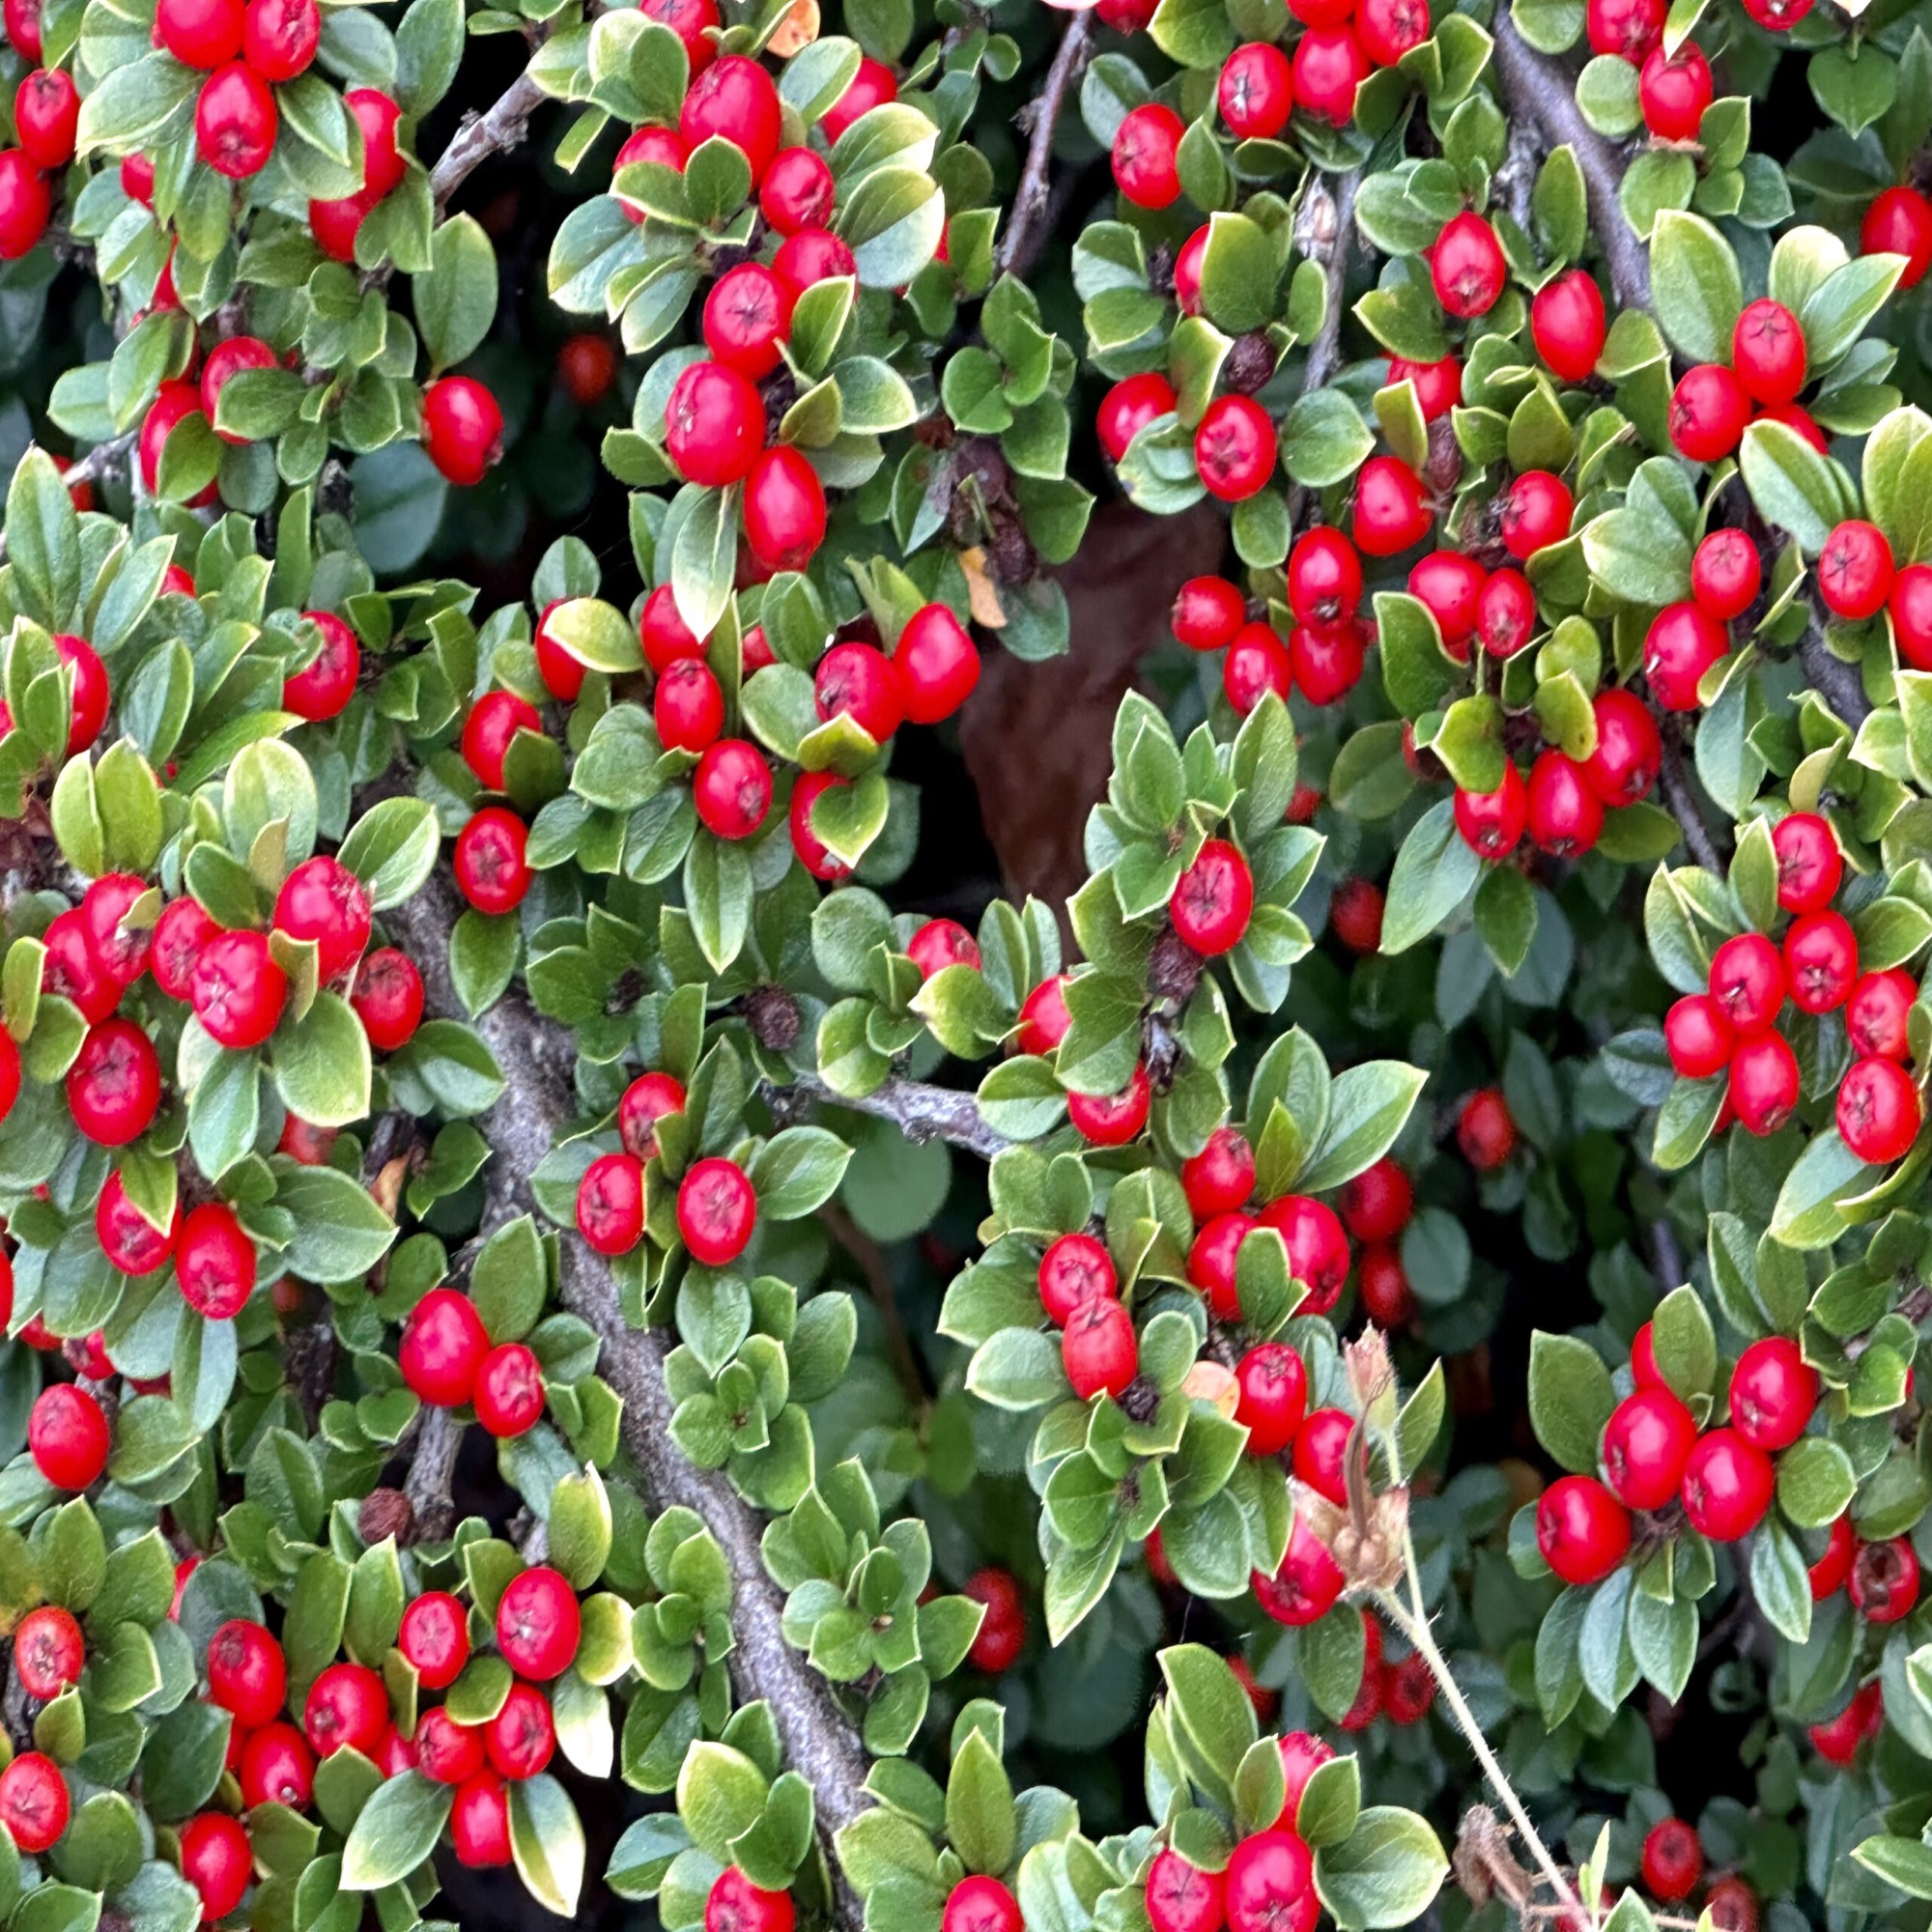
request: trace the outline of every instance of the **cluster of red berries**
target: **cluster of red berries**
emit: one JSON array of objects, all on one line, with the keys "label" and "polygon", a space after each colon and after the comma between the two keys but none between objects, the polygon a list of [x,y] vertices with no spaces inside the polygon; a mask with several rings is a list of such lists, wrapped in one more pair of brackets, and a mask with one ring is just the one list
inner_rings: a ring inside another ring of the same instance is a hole
[{"label": "cluster of red berries", "polygon": [[73,78],[62,69],[37,67],[20,81],[14,99],[15,147],[0,151],[0,260],[17,260],[39,243],[50,220],[52,204],[51,175],[68,166],[75,154],[80,99]]},{"label": "cluster of red berries", "polygon": [[[580,1181],[576,1204],[576,1222],[586,1242],[598,1253],[613,1257],[632,1251],[643,1237],[645,1209],[645,1164],[658,1154],[657,1122],[683,1111],[686,1096],[680,1084],[669,1075],[652,1071],[632,1082],[618,1105],[618,1127],[623,1150],[595,1157]],[[683,1176],[677,1188],[676,1218],[679,1234],[695,1262],[709,1267],[726,1267],[743,1254],[755,1232],[757,1205],[754,1189],[744,1169],[728,1157],[713,1156],[696,1161]]]},{"label": "cluster of red berries", "polygon": [[322,25],[317,0],[160,0],[154,22],[152,43],[186,66],[206,73],[196,104],[194,121],[198,156],[216,172],[231,180],[247,180],[264,170],[274,148],[280,118],[270,84],[291,81],[310,68],[320,43]]},{"label": "cluster of red berries", "polygon": [[973,1667],[991,1674],[1002,1674],[1017,1662],[1026,1640],[1027,1623],[1024,1601],[1017,1581],[1007,1570],[987,1566],[972,1574],[961,1587],[961,1595],[982,1605],[985,1612],[968,1653]]},{"label": "cluster of red berries", "polygon": [[1668,416],[1668,433],[1677,451],[1693,463],[1712,464],[1735,453],[1748,424],[1760,420],[1782,422],[1822,453],[1828,445],[1824,431],[1797,401],[1808,379],[1808,350],[1800,321],[1787,306],[1767,297],[1747,303],[1734,325],[1731,362],[1696,364],[1686,372],[1673,390]]},{"label": "cluster of red berries", "polygon": [[[1153,1860],[1147,1878],[1146,1914],[1155,1932],[1314,1932],[1322,1907],[1314,1885],[1313,1856],[1304,1840],[1293,1830],[1279,1824],[1244,1836],[1235,1846],[1222,1872],[1209,1871],[1194,1865],[1170,1846],[1162,1849]],[[1332,1752],[1319,1741],[1293,1733],[1278,1740],[1290,1787],[1280,1816],[1293,1820],[1309,1776]]]},{"label": "cluster of red berries", "polygon": [[1703,1431],[1659,1371],[1647,1323],[1632,1351],[1635,1391],[1616,1406],[1605,1427],[1600,1452],[1604,1480],[1578,1474],[1563,1477],[1547,1489],[1537,1505],[1536,1535],[1544,1559],[1564,1582],[1579,1586],[1596,1582],[1621,1565],[1632,1544],[1632,1512],[1661,1512],[1679,1502],[1691,1528],[1714,1542],[1735,1543],[1755,1529],[1771,1506],[1776,1485],[1775,1456],[1802,1437],[1819,1400],[1819,1378],[1791,1339],[1772,1336],[1749,1345],[1737,1360],[1728,1388],[1729,1424]]},{"label": "cluster of red berries", "polygon": [[[1696,1832],[1687,1821],[1670,1815],[1652,1827],[1645,1836],[1640,1855],[1640,1873],[1644,1887],[1660,1903],[1672,1904],[1685,1900],[1696,1888],[1704,1874],[1704,1854]],[[1743,1878],[1731,1873],[1714,1881],[1706,1891],[1703,1910],[1718,1932],[1757,1932],[1759,1919],[1757,1895]]]},{"label": "cluster of red berries", "polygon": [[1678,999],[1664,1018],[1665,1043],[1675,1071],[1689,1080],[1728,1076],[1725,1097],[1715,1131],[1735,1120],[1755,1135],[1771,1134],[1787,1122],[1799,1100],[1801,1078],[1796,1055],[1776,1025],[1787,1000],[1802,1012],[1817,1016],[1842,1009],[1855,1062],[1840,1083],[1835,1110],[1840,1135],[1859,1159],[1884,1166],[1902,1158],[1916,1140],[1924,1116],[1921,1096],[1910,1073],[1909,1014],[1919,989],[1909,974],[1898,968],[1860,974],[1857,937],[1844,915],[1830,909],[1842,876],[1843,859],[1829,823],[1816,813],[1791,812],[1772,832],[1778,866],[1777,905],[1792,916],[1780,948],[1763,933],[1749,932],[1727,939],[1713,955],[1707,992]]},{"label": "cluster of red berries", "polygon": [[1386,1716],[1397,1728],[1406,1728],[1422,1721],[1433,1708],[1437,1685],[1425,1658],[1413,1651],[1396,1662],[1385,1658],[1382,1625],[1366,1607],[1360,1611],[1364,1639],[1363,1668],[1355,1699],[1338,1722],[1341,1729],[1351,1734],[1365,1729],[1378,1718]]},{"label": "cluster of red berries", "polygon": [[1886,534],[1866,520],[1851,519],[1840,522],[1829,534],[1815,568],[1819,593],[1830,613],[1850,623],[1869,620],[1886,611],[1900,657],[1915,670],[1932,669],[1932,565],[1914,563],[1898,568]]},{"label": "cluster of red berries", "polygon": [[547,1397],[539,1359],[525,1343],[513,1341],[494,1345],[471,1299],[452,1288],[439,1287],[427,1292],[412,1311],[403,1328],[397,1360],[405,1384],[427,1406],[449,1408],[471,1406],[479,1422],[492,1435],[503,1439],[524,1435],[541,1418]]}]

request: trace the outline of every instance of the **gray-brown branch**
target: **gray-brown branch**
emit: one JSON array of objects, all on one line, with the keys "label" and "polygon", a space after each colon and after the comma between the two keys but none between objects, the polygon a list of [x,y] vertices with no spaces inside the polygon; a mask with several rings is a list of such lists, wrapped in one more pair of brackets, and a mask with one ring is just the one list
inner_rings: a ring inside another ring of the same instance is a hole
[{"label": "gray-brown branch", "polygon": [[922,1144],[937,1139],[966,1150],[988,1161],[1014,1144],[985,1122],[972,1093],[892,1076],[869,1094],[855,1099],[837,1093],[815,1075],[800,1074],[784,1089],[766,1089],[768,1097],[781,1113],[801,1099],[845,1109],[895,1123],[910,1142]]},{"label": "gray-brown branch", "polygon": [[[599,1371],[623,1401],[622,1437],[637,1464],[645,1502],[655,1512],[685,1506],[699,1515],[724,1550],[734,1579],[730,1673],[739,1700],[767,1702],[776,1719],[785,1764],[807,1777],[815,1794],[817,1830],[838,1890],[835,1917],[842,1932],[860,1932],[863,1909],[844,1882],[832,1850],[836,1833],[869,1806],[862,1791],[870,1764],[856,1729],[836,1701],[831,1687],[785,1639],[781,1626],[783,1597],[762,1561],[763,1520],[720,1472],[701,1470],[686,1458],[670,1435],[671,1406],[663,1366],[677,1338],[666,1329],[633,1329],[625,1319],[611,1273],[578,1239],[566,1236],[561,1248],[559,1291],[564,1306],[593,1327],[603,1343]],[[540,1015],[515,988],[477,1022],[506,1083],[501,1097],[477,1124],[494,1152],[494,1198],[531,1208],[530,1176],[577,1114],[573,1078],[576,1050],[568,1028]],[[412,901],[384,915],[384,925],[421,969],[432,1013],[461,1014],[448,969],[448,937],[461,907],[448,875],[440,872]]]},{"label": "gray-brown branch", "polygon": [[1507,8],[1499,9],[1493,23],[1495,68],[1510,108],[1535,122],[1548,147],[1570,146],[1584,177],[1592,224],[1608,266],[1617,309],[1650,306],[1650,278],[1646,249],[1624,214],[1619,193],[1628,162],[1624,155],[1588,126],[1576,99],[1576,76],[1564,66],[1535,51],[1520,36]]},{"label": "gray-brown branch", "polygon": [[461,184],[489,156],[514,148],[526,140],[531,116],[548,98],[526,72],[483,114],[465,123],[436,163],[429,180],[437,211],[440,213]]},{"label": "gray-brown branch", "polygon": [[1864,690],[1861,668],[1836,656],[1830,648],[1815,615],[1799,646],[1799,658],[1806,679],[1843,722],[1856,729],[1872,709]]},{"label": "gray-brown branch", "polygon": [[1048,207],[1048,176],[1057,126],[1069,93],[1084,72],[1094,45],[1094,14],[1084,12],[1071,15],[1040,93],[1027,111],[1032,115],[1028,152],[1014,199],[1011,223],[995,251],[996,268],[1024,276],[1032,266],[1047,231],[1042,219]]},{"label": "gray-brown branch", "polygon": [[1682,741],[1673,724],[1668,719],[1661,721],[1662,752],[1658,782],[1665,803],[1678,822],[1688,849],[1700,867],[1721,877],[1726,870],[1697,805],[1683,755]]}]

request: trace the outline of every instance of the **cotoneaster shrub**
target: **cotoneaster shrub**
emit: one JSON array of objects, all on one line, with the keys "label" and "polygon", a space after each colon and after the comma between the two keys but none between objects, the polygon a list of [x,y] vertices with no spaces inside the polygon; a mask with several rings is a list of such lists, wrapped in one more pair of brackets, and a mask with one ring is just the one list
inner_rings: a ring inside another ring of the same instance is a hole
[{"label": "cotoneaster shrub", "polygon": [[[1105,0],[1090,13],[1011,0],[673,0],[467,12],[460,0],[6,0],[12,141],[0,154],[0,440],[14,452],[0,580],[0,1916],[10,1932],[357,1932],[505,1911],[469,1873],[512,1866],[535,1912],[723,1932],[1366,1932],[1419,1920],[1740,1931],[1920,1921],[1932,1886],[1932,1610],[1919,1602],[1931,1482],[1917,1362],[1932,1301],[1923,1090],[1932,1040],[1932,438],[1922,280],[1932,261],[1932,19],[1798,0]],[[934,900],[952,826],[920,805],[992,654],[1110,653],[1062,584],[1103,489],[1176,526],[1171,633],[1122,703],[1068,900]]]}]

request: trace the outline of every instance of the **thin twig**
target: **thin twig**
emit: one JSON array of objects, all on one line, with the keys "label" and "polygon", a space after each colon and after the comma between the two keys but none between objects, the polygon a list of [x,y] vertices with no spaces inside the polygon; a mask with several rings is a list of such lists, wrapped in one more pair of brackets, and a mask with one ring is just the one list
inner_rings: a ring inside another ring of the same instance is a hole
[{"label": "thin twig", "polygon": [[994,253],[997,269],[1025,276],[1049,230],[1040,220],[1048,203],[1048,172],[1057,126],[1068,93],[1083,72],[1093,50],[1094,15],[1083,11],[1071,16],[1041,91],[1034,101],[1028,153],[1014,199],[1011,224]]},{"label": "thin twig", "polygon": [[1607,262],[1617,308],[1650,306],[1650,278],[1646,249],[1625,216],[1619,196],[1627,159],[1589,126],[1577,103],[1574,73],[1532,49],[1516,29],[1508,8],[1500,8],[1493,22],[1495,68],[1511,107],[1534,121],[1550,146],[1568,145],[1573,151],[1585,182],[1593,228]]},{"label": "thin twig", "polygon": [[838,1107],[892,1122],[916,1146],[938,1138],[989,1161],[1014,1144],[984,1122],[974,1094],[893,1076],[868,1094],[854,1098],[835,1092],[815,1075],[798,1074],[788,1087],[766,1089],[766,1096],[782,1112],[793,1098]]},{"label": "thin twig", "polygon": [[[1302,385],[1305,393],[1323,385],[1340,365],[1340,342],[1345,311],[1346,278],[1355,240],[1354,207],[1361,172],[1353,169],[1338,177],[1331,191],[1319,175],[1309,187],[1310,216],[1304,219],[1301,236],[1304,252],[1324,265],[1327,295],[1322,327],[1311,345]],[[1314,214],[1320,206],[1316,196],[1324,198],[1332,214],[1332,225]],[[1313,232],[1317,225],[1328,229],[1326,236]]]},{"label": "thin twig", "polygon": [[1721,877],[1725,868],[1693,796],[1684,759],[1681,742],[1674,728],[1666,720],[1662,728],[1659,784],[1666,805],[1677,820],[1686,844],[1698,866]]}]

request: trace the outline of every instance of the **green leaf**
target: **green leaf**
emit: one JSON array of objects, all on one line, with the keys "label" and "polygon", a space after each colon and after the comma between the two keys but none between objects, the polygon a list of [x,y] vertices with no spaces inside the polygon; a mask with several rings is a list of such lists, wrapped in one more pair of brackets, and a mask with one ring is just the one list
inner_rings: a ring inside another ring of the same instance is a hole
[{"label": "green leaf", "polygon": [[1829,461],[1795,431],[1779,421],[1758,421],[1745,432],[1739,461],[1746,484],[1761,515],[1791,534],[1806,556],[1817,556],[1842,514]]},{"label": "green leaf", "polygon": [[341,1883],[345,1890],[374,1891],[407,1877],[431,1855],[449,1814],[455,1796],[452,1787],[436,1782],[411,1769],[382,1783],[363,1806],[344,1845]]},{"label": "green leaf", "polygon": [[1378,1806],[1362,1811],[1349,1839],[1318,1849],[1314,1865],[1317,1890],[1342,1932],[1362,1932],[1406,1925],[1421,1915],[1436,1895],[1449,1865],[1434,1831],[1417,1814],[1398,1808]]},{"label": "green leaf", "polygon": [[1651,270],[1656,318],[1673,346],[1691,363],[1729,363],[1734,327],[1745,301],[1738,262],[1728,242],[1712,224],[1693,214],[1666,211],[1659,214],[1651,242]]},{"label": "green leaf", "polygon": [[1597,1467],[1599,1439],[1616,1401],[1609,1374],[1596,1350],[1578,1337],[1557,1335],[1537,1329],[1532,1335],[1528,1396],[1530,1419],[1539,1441],[1556,1463],[1570,1471],[1594,1474]]},{"label": "green leaf", "polygon": [[1435,931],[1478,884],[1483,864],[1456,828],[1452,800],[1445,799],[1431,808],[1410,831],[1398,852],[1389,881],[1381,942],[1381,952],[1390,955],[1406,951]]},{"label": "green leaf", "polygon": [[576,1808],[560,1783],[547,1773],[509,1784],[511,1846],[516,1867],[531,1896],[546,1909],[565,1918],[575,1917],[582,1886],[586,1855],[583,1832]]}]

